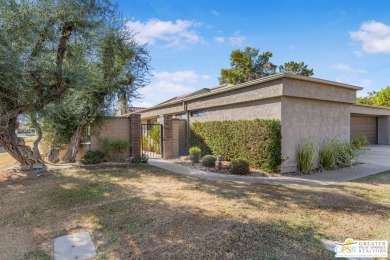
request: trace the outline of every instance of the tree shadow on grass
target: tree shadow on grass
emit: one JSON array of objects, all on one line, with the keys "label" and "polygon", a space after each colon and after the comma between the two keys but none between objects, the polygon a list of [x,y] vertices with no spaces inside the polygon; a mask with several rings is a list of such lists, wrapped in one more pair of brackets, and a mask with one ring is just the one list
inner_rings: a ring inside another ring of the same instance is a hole
[{"label": "tree shadow on grass", "polygon": [[[102,231],[110,237],[111,241],[97,249],[114,258],[127,259],[250,259],[332,259],[332,254],[324,249],[316,232],[312,227],[301,225],[294,226],[287,222],[277,221],[266,223],[251,221],[246,221],[225,217],[208,215],[195,207],[173,207],[162,200],[149,200],[137,198],[131,201],[123,202],[96,209],[95,213]],[[110,249],[110,243],[120,243],[114,250]]]},{"label": "tree shadow on grass", "polygon": [[[170,176],[188,184],[186,189],[191,189],[207,193],[222,198],[231,200],[240,199],[245,200],[245,203],[255,207],[261,207],[265,204],[276,204],[280,207],[289,208],[293,205],[308,209],[320,209],[339,212],[354,213],[365,215],[379,214],[380,215],[389,215],[390,207],[380,203],[375,202],[364,197],[360,197],[353,193],[347,188],[341,185],[319,186],[285,185],[274,185],[228,181],[214,180],[185,176],[173,173],[160,169],[160,174],[157,176],[165,177]],[[359,189],[366,189],[366,192],[373,192],[369,188],[359,187]],[[258,200],[253,200],[254,197],[262,200],[260,205]]]}]

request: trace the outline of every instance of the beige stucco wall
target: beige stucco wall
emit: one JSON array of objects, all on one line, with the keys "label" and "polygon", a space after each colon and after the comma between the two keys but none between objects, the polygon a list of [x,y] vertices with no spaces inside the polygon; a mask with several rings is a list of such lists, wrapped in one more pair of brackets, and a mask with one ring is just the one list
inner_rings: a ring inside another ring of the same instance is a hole
[{"label": "beige stucco wall", "polygon": [[[99,143],[99,139],[104,138],[119,140],[123,140],[130,141],[130,119],[128,118],[112,117],[114,118],[106,118],[99,121],[95,124],[91,131],[91,136],[90,140],[91,146],[91,150],[101,150],[102,148]],[[125,156],[130,156],[130,150],[124,155]]]},{"label": "beige stucco wall", "polygon": [[282,148],[282,153],[283,157],[288,159],[283,162],[281,168],[282,172],[295,171],[297,166],[296,156],[299,146],[306,140],[310,139],[319,144],[324,141],[330,139],[349,140],[350,130],[350,106],[349,104],[308,99],[288,97],[282,97]]},{"label": "beige stucco wall", "polygon": [[205,109],[205,116],[201,117],[190,117],[190,123],[197,121],[201,122],[212,121],[237,120],[269,119],[281,119],[281,99],[279,96],[278,98],[274,98],[243,103],[235,104],[228,105],[219,107],[214,107]]},{"label": "beige stucco wall", "polygon": [[369,115],[373,115],[390,116],[390,108],[372,106],[359,104],[355,104],[351,106],[351,114]]},{"label": "beige stucco wall", "polygon": [[326,84],[307,81],[297,80],[299,79],[283,78],[283,96],[289,96],[307,98],[314,99],[331,101],[349,103],[354,104],[356,100],[356,89],[349,88],[330,85]]},{"label": "beige stucco wall", "polygon": [[146,119],[154,118],[158,118],[161,115],[172,115],[180,113],[184,111],[184,108],[183,103],[178,103],[180,104],[175,104],[170,106],[158,108],[152,110],[146,111],[140,111],[139,114],[141,114],[141,119],[142,121]]},{"label": "beige stucco wall", "polygon": [[282,79],[272,81],[258,84],[249,87],[231,90],[231,91],[219,93],[211,96],[201,97],[199,99],[186,101],[187,110],[190,111],[206,108],[221,106],[231,105],[236,103],[249,102],[257,100],[273,98],[274,97],[278,97],[282,95]]},{"label": "beige stucco wall", "polygon": [[143,119],[156,118],[160,115],[173,115],[181,113],[185,111],[194,111],[202,109],[206,109],[211,111],[215,111],[219,109],[224,109],[236,103],[238,108],[246,105],[240,103],[250,104],[254,101],[265,100],[282,96],[283,80],[279,79],[272,81],[261,83],[251,86],[220,93],[217,91],[215,95],[210,96],[200,97],[194,100],[190,100],[167,106],[155,108],[151,110],[140,111],[141,117]]}]

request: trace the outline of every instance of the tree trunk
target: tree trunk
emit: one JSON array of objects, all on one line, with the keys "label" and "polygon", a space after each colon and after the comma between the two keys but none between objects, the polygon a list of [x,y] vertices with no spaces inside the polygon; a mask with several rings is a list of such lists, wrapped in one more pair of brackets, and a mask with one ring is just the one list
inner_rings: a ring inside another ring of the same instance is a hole
[{"label": "tree trunk", "polygon": [[57,148],[51,148],[48,155],[48,161],[53,162],[51,163],[55,163],[59,162],[59,149]]},{"label": "tree trunk", "polygon": [[62,161],[63,162],[68,163],[77,161],[75,159],[78,152],[81,139],[82,135],[83,128],[82,127],[78,127],[73,134],[70,141],[68,145],[68,148],[66,154],[63,156]]},{"label": "tree trunk", "polygon": [[47,170],[43,160],[35,155],[34,154],[30,147],[25,145],[23,138],[18,138],[15,132],[17,125],[17,118],[13,118],[8,121],[8,125],[0,128],[0,143],[9,154],[16,160],[21,164],[22,168],[27,170],[32,169],[33,164],[37,163],[44,165],[44,170]]},{"label": "tree trunk", "polygon": [[38,146],[38,145],[42,138],[42,131],[38,122],[37,121],[36,115],[35,113],[31,113],[31,121],[33,126],[36,130],[38,135],[37,139],[33,142],[33,150],[32,148],[33,153],[37,158],[42,159]]}]

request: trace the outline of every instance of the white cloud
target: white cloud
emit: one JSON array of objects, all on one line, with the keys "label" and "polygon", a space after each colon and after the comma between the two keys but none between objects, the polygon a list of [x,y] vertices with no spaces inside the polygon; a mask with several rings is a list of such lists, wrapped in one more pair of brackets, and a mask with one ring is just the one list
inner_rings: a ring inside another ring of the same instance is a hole
[{"label": "white cloud", "polygon": [[372,84],[372,80],[368,79],[361,79],[358,83],[357,85],[365,88],[370,86]]},{"label": "white cloud", "polygon": [[224,42],[225,38],[223,37],[214,37],[214,39],[218,42]]},{"label": "white cloud", "polygon": [[390,26],[387,25],[380,22],[372,21],[367,21],[369,22],[364,22],[361,26],[359,31],[355,32],[349,32],[350,36],[353,40],[362,42],[362,47],[365,52],[372,53],[390,53]]},{"label": "white cloud", "polygon": [[210,76],[206,74],[198,75],[195,71],[189,70],[184,71],[175,71],[171,72],[167,71],[153,71],[154,78],[151,84],[143,88],[139,89],[139,92],[143,98],[133,103],[134,106],[141,106],[141,105],[150,107],[151,104],[155,105],[165,101],[171,98],[196,91],[199,88],[195,86],[199,79],[206,80],[210,79]]},{"label": "white cloud", "polygon": [[359,58],[363,56],[363,53],[360,51],[354,51],[354,53],[358,58],[359,56]]},{"label": "white cloud", "polygon": [[131,102],[132,106],[136,107],[147,108],[153,106],[151,103],[143,100],[135,100],[137,101],[133,101],[132,104]]},{"label": "white cloud", "polygon": [[220,13],[215,10],[211,10],[211,14],[213,14],[215,16],[220,16]]},{"label": "white cloud", "polygon": [[361,70],[355,69],[351,67],[350,66],[345,64],[339,63],[340,64],[336,64],[330,67],[333,69],[338,70],[351,73],[366,73],[366,71],[365,70]]},{"label": "white cloud", "polygon": [[204,42],[202,38],[198,33],[190,29],[200,26],[200,23],[196,23],[192,21],[184,20],[179,19],[175,21],[162,21],[158,19],[151,19],[144,23],[140,21],[130,21],[126,23],[128,29],[137,33],[136,38],[141,44],[148,43],[152,45],[159,41],[168,43],[165,46],[170,47],[174,46],[179,47],[183,47],[187,43],[199,43]]},{"label": "white cloud", "polygon": [[181,82],[185,82],[196,83],[198,79],[199,76],[193,71],[191,70],[187,71],[183,71],[169,72],[165,71],[161,72],[155,72],[154,75],[158,80],[163,81]]},{"label": "white cloud", "polygon": [[235,32],[233,36],[229,37],[229,41],[231,45],[242,45],[242,44],[246,38],[239,33],[241,32]]},{"label": "white cloud", "polygon": [[153,83],[139,90],[140,94],[142,94],[148,102],[150,102],[155,99],[159,97],[164,97],[159,101],[161,102],[166,100],[175,96],[178,96],[189,92],[194,91],[194,88],[187,86],[179,84],[176,84],[172,82],[166,80],[162,80]]},{"label": "white cloud", "polygon": [[353,77],[337,77],[335,81],[338,82],[352,85],[361,87],[366,88],[372,85],[372,80],[368,79],[357,79]]}]

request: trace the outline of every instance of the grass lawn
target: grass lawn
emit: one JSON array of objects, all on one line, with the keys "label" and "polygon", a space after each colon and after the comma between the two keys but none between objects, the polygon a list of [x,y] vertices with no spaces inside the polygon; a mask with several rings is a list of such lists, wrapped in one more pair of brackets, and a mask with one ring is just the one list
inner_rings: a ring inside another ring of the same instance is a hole
[{"label": "grass lawn", "polygon": [[53,253],[52,243],[54,237],[83,230],[90,232],[99,253],[98,259],[200,259],[332,259],[334,255],[324,249],[320,242],[321,237],[343,242],[348,237],[355,239],[378,239],[390,240],[390,171],[349,183],[323,187],[309,187],[294,185],[276,186],[200,179],[172,174],[166,171],[146,165],[135,165],[125,168],[63,169],[39,178],[7,178],[0,182],[0,259],[50,259]]}]

